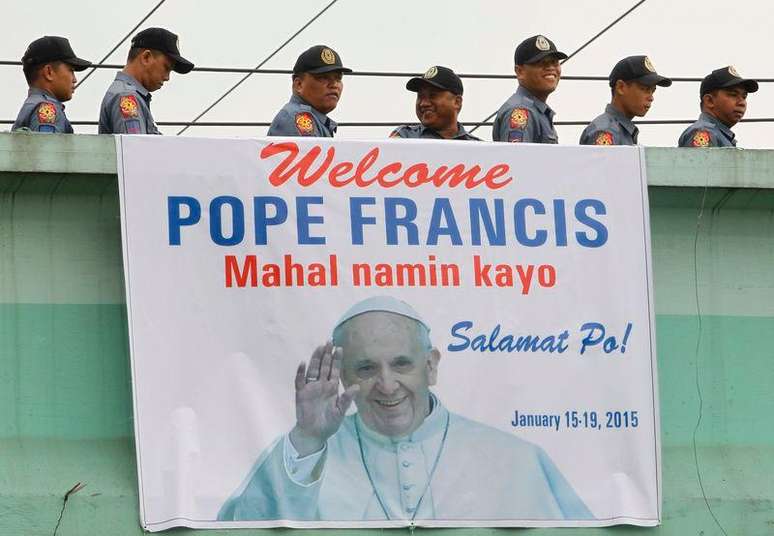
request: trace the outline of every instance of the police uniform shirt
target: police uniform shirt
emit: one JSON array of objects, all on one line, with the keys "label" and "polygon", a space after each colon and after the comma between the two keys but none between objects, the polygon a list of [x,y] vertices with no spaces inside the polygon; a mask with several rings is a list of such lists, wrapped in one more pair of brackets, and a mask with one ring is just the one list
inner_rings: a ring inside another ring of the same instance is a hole
[{"label": "police uniform shirt", "polygon": [[681,147],[736,147],[735,135],[730,128],[725,125],[712,115],[702,112],[698,120],[689,126],[680,136],[678,146]]},{"label": "police uniform shirt", "polygon": [[12,127],[12,131],[26,129],[37,132],[56,133],[73,133],[73,129],[64,112],[64,105],[50,93],[38,88],[30,88],[26,99]]},{"label": "police uniform shirt", "polygon": [[493,140],[503,142],[521,142],[554,144],[558,143],[558,136],[553,124],[554,111],[544,102],[534,97],[528,90],[520,86],[518,90],[499,109],[493,125]]},{"label": "police uniform shirt", "polygon": [[605,112],[593,120],[584,130],[581,135],[579,143],[582,145],[637,145],[638,129],[631,120],[609,103],[605,108]]},{"label": "police uniform shirt", "polygon": [[[414,138],[437,139],[445,139],[436,130],[420,125],[403,125],[394,129],[390,136],[392,138]],[[480,139],[470,134],[465,130],[464,126],[458,123],[458,130],[455,136],[449,139],[471,141],[483,141]]]},{"label": "police uniform shirt", "polygon": [[149,107],[151,99],[151,93],[132,76],[120,71],[104,96],[101,106],[98,133],[103,134],[161,134],[156,125]]},{"label": "police uniform shirt", "polygon": [[324,114],[318,111],[297,95],[292,95],[289,101],[277,114],[274,118],[267,133],[268,136],[299,136],[334,137],[337,127],[337,123]]}]

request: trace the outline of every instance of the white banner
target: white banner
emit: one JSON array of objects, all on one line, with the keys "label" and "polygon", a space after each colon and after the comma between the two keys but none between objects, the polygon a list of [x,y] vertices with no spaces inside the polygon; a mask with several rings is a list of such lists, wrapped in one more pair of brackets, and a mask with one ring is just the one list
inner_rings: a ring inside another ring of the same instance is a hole
[{"label": "white banner", "polygon": [[234,140],[124,136],[117,139],[122,224],[142,527],[153,532],[172,527],[350,527],[445,526],[452,527],[657,525],[661,516],[659,427],[647,192],[642,149],[631,147],[581,147],[413,140],[349,141],[274,138]]}]

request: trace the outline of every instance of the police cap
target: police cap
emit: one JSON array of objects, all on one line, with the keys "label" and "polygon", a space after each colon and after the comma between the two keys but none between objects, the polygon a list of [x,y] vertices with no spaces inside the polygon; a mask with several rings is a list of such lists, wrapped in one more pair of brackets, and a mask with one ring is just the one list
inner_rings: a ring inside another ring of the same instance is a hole
[{"label": "police cap", "polygon": [[743,79],[733,66],[727,66],[713,71],[702,80],[700,88],[700,97],[717,89],[726,88],[741,85],[749,94],[757,91],[759,86],[757,81],[750,79]]},{"label": "police cap", "polygon": [[298,58],[293,68],[293,75],[304,73],[318,74],[330,72],[352,73],[351,69],[343,67],[339,54],[329,47],[324,45],[316,45],[303,52]]},{"label": "police cap", "polygon": [[672,85],[671,80],[658,74],[649,58],[643,55],[629,56],[619,61],[614,67],[609,76],[609,81],[610,87],[614,87],[617,80],[638,82],[646,86],[656,86],[668,87]]},{"label": "police cap", "polygon": [[56,61],[61,61],[70,65],[76,71],[81,71],[93,65],[88,61],[77,57],[73,51],[67,38],[56,36],[44,36],[30,43],[21,61],[25,65],[38,65]]},{"label": "police cap", "polygon": [[518,45],[515,51],[514,61],[516,65],[521,65],[535,63],[548,56],[554,56],[560,59],[566,59],[569,57],[562,52],[558,51],[554,43],[543,35],[536,35],[525,40]]},{"label": "police cap", "polygon": [[406,85],[407,89],[414,92],[418,92],[422,85],[428,84],[444,90],[449,91],[455,95],[463,95],[463,85],[459,76],[454,73],[452,69],[441,66],[432,66],[420,77],[414,77],[409,80]]},{"label": "police cap", "polygon": [[179,46],[179,39],[177,35],[170,31],[163,28],[152,27],[144,30],[135,35],[131,42],[131,47],[155,50],[164,53],[174,62],[173,69],[176,73],[184,74],[188,73],[194,68],[194,64],[180,55]]}]

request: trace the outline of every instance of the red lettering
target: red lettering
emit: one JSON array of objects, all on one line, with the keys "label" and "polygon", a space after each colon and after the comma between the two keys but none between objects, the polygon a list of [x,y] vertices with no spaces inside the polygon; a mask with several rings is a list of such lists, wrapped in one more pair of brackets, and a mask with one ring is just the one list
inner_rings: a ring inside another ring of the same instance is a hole
[{"label": "red lettering", "polygon": [[225,258],[225,267],[226,287],[231,289],[235,278],[237,286],[241,288],[247,286],[248,276],[250,279],[250,287],[257,287],[257,259],[255,255],[246,255],[244,265],[241,271],[236,256],[228,254]]},{"label": "red lettering", "polygon": [[[289,142],[270,143],[261,150],[260,159],[267,159],[277,155],[283,155],[283,160],[271,170],[268,178],[271,185],[278,188],[293,178],[301,187],[308,187],[324,177],[333,188],[340,188],[353,184],[360,188],[367,188],[375,183],[382,188],[391,188],[402,184],[410,188],[415,188],[429,183],[438,188],[444,187],[455,188],[463,185],[467,189],[472,189],[482,186],[492,190],[500,189],[512,182],[514,177],[506,176],[511,168],[502,162],[491,167],[481,177],[482,167],[476,163],[469,167],[461,163],[453,166],[441,165],[434,169],[426,162],[413,162],[400,173],[404,166],[404,162],[389,162],[379,166],[378,161],[380,154],[378,146],[371,149],[356,163],[348,161],[334,162],[336,151],[335,146],[329,146],[321,163],[317,162],[322,153],[322,146],[316,145],[301,155],[298,146],[295,142]],[[364,175],[376,165],[378,170],[374,176],[369,178]],[[354,174],[346,177],[354,168]]]}]

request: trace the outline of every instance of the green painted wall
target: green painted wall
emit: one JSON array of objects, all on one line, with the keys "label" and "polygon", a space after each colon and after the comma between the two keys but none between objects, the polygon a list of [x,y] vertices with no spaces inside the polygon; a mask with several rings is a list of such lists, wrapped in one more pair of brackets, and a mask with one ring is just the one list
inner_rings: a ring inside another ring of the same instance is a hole
[{"label": "green painted wall", "polygon": [[[116,536],[139,535],[136,471],[132,437],[131,397],[113,141],[111,137],[14,135],[0,134],[0,535],[53,535],[65,492],[79,481],[87,486],[69,499],[58,532],[62,536],[102,534]],[[774,535],[774,355],[769,342],[774,336],[774,171],[774,151],[648,149],[648,155],[662,425],[664,525],[653,529],[634,528],[529,530],[536,535],[598,534],[721,535],[706,502],[728,535]],[[421,530],[422,534],[485,535],[520,530]],[[699,468],[707,501],[701,491],[694,458],[693,437],[699,414],[698,383],[703,397],[702,418],[695,437]],[[206,534],[288,533],[284,531],[210,531]],[[701,313],[701,338],[697,357],[697,288]],[[352,530],[353,535],[382,532]],[[696,221],[704,200],[700,226]]]}]

